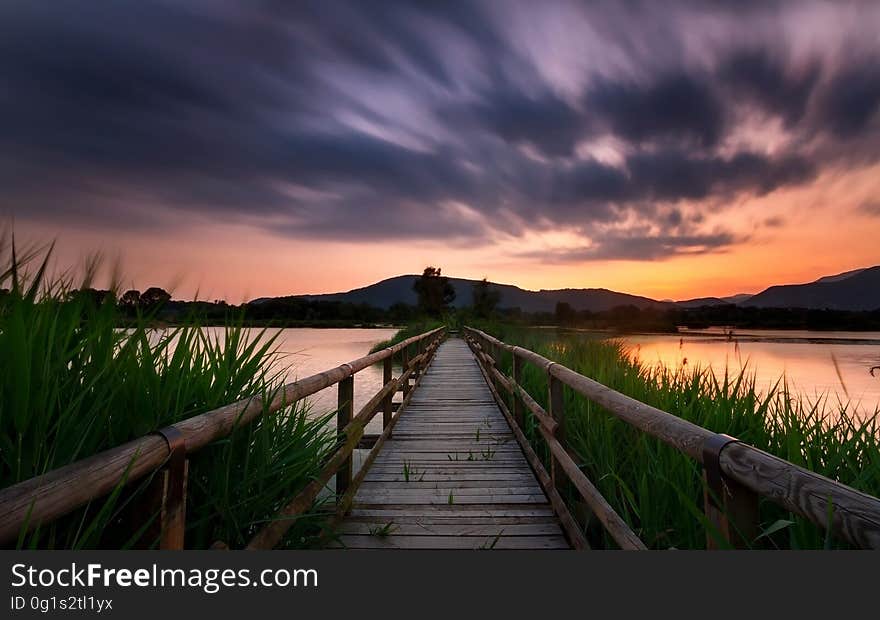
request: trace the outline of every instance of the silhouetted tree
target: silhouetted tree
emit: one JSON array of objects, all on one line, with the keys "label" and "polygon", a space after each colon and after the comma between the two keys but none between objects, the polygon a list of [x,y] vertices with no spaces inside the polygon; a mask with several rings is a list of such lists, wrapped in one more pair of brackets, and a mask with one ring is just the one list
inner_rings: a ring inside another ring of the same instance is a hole
[{"label": "silhouetted tree", "polygon": [[570,304],[566,302],[557,302],[555,309],[555,317],[558,324],[570,324],[574,322],[577,316],[577,314]]},{"label": "silhouetted tree", "polygon": [[500,293],[497,289],[492,289],[490,284],[486,278],[485,278],[473,285],[472,294],[472,304],[475,317],[487,319],[493,316],[500,299]]},{"label": "silhouetted tree", "polygon": [[418,303],[420,310],[431,316],[440,316],[447,310],[449,305],[455,298],[455,290],[446,277],[441,276],[441,269],[430,266],[425,268],[422,275],[413,283],[413,290],[418,294]]},{"label": "silhouetted tree", "polygon": [[87,286],[86,288],[74,289],[67,294],[67,299],[72,302],[84,302],[90,304],[94,307],[99,307],[106,301],[115,302],[115,298],[112,291],[95,289]]},{"label": "silhouetted tree", "polygon": [[154,309],[170,301],[171,295],[163,289],[158,287],[150,287],[141,294],[140,299],[141,306],[148,309]]},{"label": "silhouetted tree", "polygon": [[131,289],[127,291],[120,297],[119,302],[120,307],[127,310],[133,310],[139,307],[141,302],[141,294],[139,290]]},{"label": "silhouetted tree", "polygon": [[391,305],[388,311],[388,316],[390,320],[396,323],[404,323],[410,321],[414,316],[415,312],[413,306],[402,302],[398,302]]}]

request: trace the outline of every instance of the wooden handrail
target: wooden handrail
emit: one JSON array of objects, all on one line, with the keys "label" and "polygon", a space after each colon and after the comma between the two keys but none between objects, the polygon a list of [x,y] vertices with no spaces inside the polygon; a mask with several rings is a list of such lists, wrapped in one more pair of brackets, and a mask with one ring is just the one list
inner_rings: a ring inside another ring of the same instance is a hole
[{"label": "wooden handrail", "polygon": [[[281,509],[273,520],[259,531],[246,546],[247,550],[271,549],[279,543],[288,529],[293,525],[295,518],[306,511],[314,502],[320,492],[329,481],[332,476],[338,472],[357,446],[366,426],[380,411],[377,406],[389,393],[393,393],[401,384],[408,384],[410,377],[414,375],[430,361],[439,343],[439,338],[435,338],[423,353],[410,359],[400,377],[391,380],[371,399],[362,407],[360,411],[345,428],[345,441],[330,458],[325,466],[312,482],[297,494],[285,507]],[[407,397],[371,449],[359,473],[347,485],[342,496],[338,500],[337,513],[347,509],[363,478],[369,465],[375,458],[397,420],[403,412],[408,401]]]},{"label": "wooden handrail", "polygon": [[719,445],[723,447],[715,455],[723,478],[766,498],[822,527],[852,544],[864,548],[880,549],[880,499],[769,454],[743,442],[735,441],[627,396],[532,351],[505,343],[479,330],[464,327],[466,334],[509,352],[514,356],[538,367],[576,392],[599,404],[611,414],[644,432],[664,442],[706,466],[705,458],[708,446]]},{"label": "wooden handrail", "polygon": [[[153,433],[0,490],[0,545],[14,540],[25,525],[28,530],[55,520],[95,499],[105,496],[121,483],[129,484],[161,468],[170,455],[169,443],[163,436]],[[417,343],[442,337],[445,327],[439,327],[374,353],[283,386],[264,404],[262,397],[250,397],[176,423],[171,428],[181,434],[188,455],[195,452],[212,442],[227,436],[236,428],[248,424],[263,414],[271,414],[304,398],[341,381],[368,367],[391,357]]]},{"label": "wooden handrail", "polygon": [[[515,377],[505,377],[495,365],[495,359],[483,351],[479,343],[470,338],[468,342],[474,351],[489,387],[535,472],[556,513],[571,544],[577,550],[590,549],[586,539],[568,510],[558,489],[560,481],[558,475],[560,471],[570,480],[613,539],[623,550],[646,550],[646,546],[619,515],[614,510],[573,460],[557,436],[560,430],[559,423],[536,402],[516,381]],[[523,421],[510,413],[495,385],[502,385],[514,398],[518,396],[539,422],[538,428],[552,455],[551,474],[547,473],[519,426]]]}]

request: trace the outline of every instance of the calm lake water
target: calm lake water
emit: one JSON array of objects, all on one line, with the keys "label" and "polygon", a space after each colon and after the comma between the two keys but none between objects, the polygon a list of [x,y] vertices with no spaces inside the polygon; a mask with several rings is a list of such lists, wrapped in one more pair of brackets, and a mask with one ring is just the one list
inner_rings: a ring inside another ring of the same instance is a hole
[{"label": "calm lake water", "polygon": [[[281,330],[277,343],[282,356],[278,361],[288,368],[286,382],[295,381],[365,356],[374,345],[390,338],[396,333],[397,329],[326,329],[296,328]],[[355,414],[382,386],[382,367],[380,363],[356,373],[354,381],[355,393],[354,404]],[[332,386],[308,398],[316,414],[321,414],[334,410],[337,405],[337,386]],[[381,416],[372,421],[366,432],[381,432]]]},{"label": "calm lake water", "polygon": [[[286,382],[295,381],[365,356],[374,345],[390,338],[396,333],[397,329],[357,329],[331,329],[296,328],[281,330],[277,341],[280,357],[279,362],[288,368]],[[379,364],[364,369],[354,375],[354,411],[356,415],[361,407],[383,387],[383,366]],[[337,406],[337,386],[334,385],[308,397],[313,415],[319,416],[335,410]],[[380,434],[382,430],[382,414],[377,414],[365,429],[365,434]],[[368,451],[355,449],[352,460],[355,473],[359,470]],[[398,365],[393,372],[396,377],[401,370]],[[395,394],[395,400],[400,400],[402,394]],[[335,428],[335,418],[328,422]]]},{"label": "calm lake water", "polygon": [[[784,375],[792,391],[809,399],[828,397],[831,403],[838,399],[855,403],[857,412],[872,413],[880,406],[880,371],[872,378],[869,369],[880,364],[880,332],[827,332],[764,330],[743,330],[729,334],[721,328],[685,332],[673,335],[631,335],[623,338],[632,352],[646,364],[659,364],[675,370],[683,366],[711,367],[716,373],[746,371],[755,375],[759,387],[766,389]],[[321,329],[298,328],[281,330],[278,341],[282,357],[280,362],[289,367],[287,381],[294,381],[366,355],[372,346],[393,336],[395,329]],[[355,412],[382,387],[382,367],[378,364],[355,375]],[[334,410],[336,406],[336,387],[332,386],[309,398],[316,416]],[[367,428],[367,433],[381,433],[381,416],[376,416]]]},{"label": "calm lake water", "polygon": [[838,400],[852,402],[859,413],[873,413],[880,405],[880,371],[875,371],[876,377],[871,376],[869,368],[880,365],[880,332],[824,332],[769,330],[742,330],[729,334],[720,328],[669,335],[633,335],[622,338],[642,362],[676,369],[685,366],[711,367],[716,374],[727,370],[736,374],[742,369],[754,374],[759,387],[766,390],[784,375],[792,391],[814,401],[825,396],[832,405]]}]

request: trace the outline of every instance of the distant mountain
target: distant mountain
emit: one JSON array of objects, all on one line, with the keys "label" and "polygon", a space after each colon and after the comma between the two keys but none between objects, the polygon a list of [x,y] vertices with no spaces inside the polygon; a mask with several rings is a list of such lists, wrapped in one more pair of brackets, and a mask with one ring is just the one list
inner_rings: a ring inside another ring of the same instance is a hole
[{"label": "distant mountain", "polygon": [[[880,265],[824,277],[808,284],[773,286],[756,295],[740,294],[727,297],[703,297],[676,302],[664,301],[597,288],[541,290],[533,291],[512,285],[491,283],[490,287],[500,294],[500,308],[519,308],[525,312],[554,312],[558,302],[568,303],[574,310],[598,312],[609,310],[619,306],[631,305],[641,308],[667,308],[672,307],[691,308],[732,304],[744,306],[852,310],[869,310],[880,309]],[[345,292],[291,296],[316,301],[340,301],[365,304],[386,309],[397,303],[417,305],[417,296],[412,287],[419,275],[402,275]],[[471,305],[473,287],[477,280],[448,278],[456,293],[453,305],[458,307]],[[259,298],[250,303],[261,304],[270,298]]]},{"label": "distant mountain", "polygon": [[698,308],[708,306],[713,306],[728,305],[735,302],[727,301],[723,298],[711,297],[702,297],[700,298],[696,298],[674,302],[678,307],[685,308]]},{"label": "distant mountain", "polygon": [[804,284],[773,286],[747,300],[744,305],[762,307],[825,309],[860,311],[880,309],[880,266],[870,267],[821,278],[813,282]]},{"label": "distant mountain", "polygon": [[864,268],[849,271],[834,275],[822,277],[816,280],[814,283],[822,283],[835,282],[845,280],[865,271]]},{"label": "distant mountain", "polygon": [[[511,285],[491,283],[490,288],[499,292],[500,296],[499,308],[519,308],[525,312],[554,312],[558,302],[568,303],[576,310],[602,311],[625,305],[632,305],[642,308],[654,307],[661,308],[669,305],[649,298],[611,291],[606,289],[567,289],[531,291]],[[363,303],[382,308],[387,308],[396,303],[417,304],[417,296],[413,289],[413,284],[419,276],[413,275],[403,275],[383,280],[371,285],[339,293],[296,296],[310,300],[341,301],[356,303]],[[479,281],[459,278],[448,278],[457,293],[453,305],[459,307],[470,305],[472,300],[472,287]],[[265,300],[253,300],[256,304]]]},{"label": "distant mountain", "polygon": [[749,293],[741,293],[721,298],[722,301],[726,303],[738,304],[742,304],[754,296],[753,294]]},{"label": "distant mountain", "polygon": [[703,297],[679,301],[674,302],[676,306],[683,308],[696,308],[708,306],[737,305],[742,303],[753,296],[750,294],[743,293],[725,297]]}]

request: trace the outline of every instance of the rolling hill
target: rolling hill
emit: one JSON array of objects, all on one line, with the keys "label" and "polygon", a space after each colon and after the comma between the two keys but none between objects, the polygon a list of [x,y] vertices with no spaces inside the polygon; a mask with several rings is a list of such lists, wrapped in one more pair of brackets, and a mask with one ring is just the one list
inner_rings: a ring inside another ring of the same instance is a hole
[{"label": "rolling hill", "polygon": [[856,270],[832,276],[827,276],[806,284],[786,285],[773,286],[747,300],[743,305],[761,307],[824,309],[858,311],[864,311],[880,309],[880,265],[869,268]]},{"label": "rolling hill", "polygon": [[[733,304],[741,306],[822,309],[860,311],[880,309],[880,266],[876,266],[823,277],[805,284],[771,286],[757,295],[741,294],[725,297],[703,297],[681,301],[658,301],[650,298],[598,288],[574,288],[532,291],[512,285],[491,283],[491,288],[500,294],[500,308],[519,308],[526,313],[554,312],[557,302],[568,303],[574,310],[598,312],[609,310],[619,306],[631,305],[640,308],[693,308]],[[291,296],[316,301],[340,301],[365,304],[386,309],[397,303],[416,305],[417,298],[412,286],[419,275],[401,275],[348,291],[334,293]],[[462,307],[471,304],[473,286],[477,280],[450,277],[449,280],[456,292],[453,306]],[[251,302],[257,305],[270,299],[262,297]]]},{"label": "rolling hill", "polygon": [[[500,294],[499,308],[519,308],[526,312],[554,312],[557,302],[569,303],[575,310],[601,311],[624,305],[634,305],[640,308],[655,307],[666,307],[670,304],[643,297],[602,289],[567,289],[531,291],[512,285],[491,283],[491,288]],[[396,303],[416,304],[418,299],[412,287],[418,275],[403,275],[383,280],[377,283],[345,292],[325,294],[299,296],[310,300],[343,301],[354,303],[363,303],[382,308],[387,308]],[[471,304],[473,286],[478,280],[448,278],[457,293],[453,306],[462,307]]]}]

